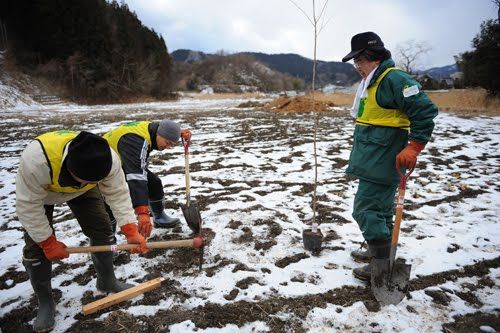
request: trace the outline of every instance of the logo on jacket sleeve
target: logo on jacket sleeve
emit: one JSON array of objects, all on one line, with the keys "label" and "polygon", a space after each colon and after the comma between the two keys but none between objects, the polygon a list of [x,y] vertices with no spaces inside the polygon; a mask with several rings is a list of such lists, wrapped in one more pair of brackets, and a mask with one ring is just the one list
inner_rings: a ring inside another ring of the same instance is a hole
[{"label": "logo on jacket sleeve", "polygon": [[417,94],[419,93],[419,89],[417,85],[415,85],[408,87],[404,88],[403,92],[403,96],[406,98]]}]

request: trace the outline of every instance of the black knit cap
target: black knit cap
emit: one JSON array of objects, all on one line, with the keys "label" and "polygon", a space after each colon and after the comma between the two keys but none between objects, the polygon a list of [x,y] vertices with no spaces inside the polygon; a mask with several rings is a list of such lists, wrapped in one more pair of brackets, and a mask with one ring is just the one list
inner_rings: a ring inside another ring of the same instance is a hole
[{"label": "black knit cap", "polygon": [[110,147],[105,139],[93,133],[82,131],[70,142],[66,159],[66,167],[71,173],[82,180],[95,182],[104,179],[110,172],[112,164],[112,159]]},{"label": "black knit cap", "polygon": [[342,62],[346,62],[356,57],[366,50],[385,50],[384,44],[381,39],[376,33],[372,32],[365,32],[354,35],[351,40],[351,52],[346,55],[342,60]]}]

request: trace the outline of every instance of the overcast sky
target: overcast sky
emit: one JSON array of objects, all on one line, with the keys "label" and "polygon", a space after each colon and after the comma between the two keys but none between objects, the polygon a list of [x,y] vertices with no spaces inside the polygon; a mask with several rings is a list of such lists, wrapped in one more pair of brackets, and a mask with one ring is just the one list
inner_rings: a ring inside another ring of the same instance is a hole
[{"label": "overcast sky", "polygon": [[[251,51],[269,53],[296,53],[309,58],[313,58],[313,29],[311,24],[301,12],[288,0],[124,0],[144,24],[162,35],[170,52],[180,49],[189,49],[212,53],[222,49],[229,52]],[[379,34],[388,49],[394,51],[397,45],[406,41],[426,42],[432,49],[420,62],[421,69],[454,64],[453,56],[471,49],[471,41],[480,32],[480,25],[484,20],[497,17],[497,5],[491,0],[329,0],[324,17],[329,20],[319,36],[317,51],[317,59],[328,61],[338,61],[350,51],[350,38],[358,32],[373,31]],[[312,0],[294,0],[297,4],[312,17]],[[325,0],[316,0],[317,9]]]}]

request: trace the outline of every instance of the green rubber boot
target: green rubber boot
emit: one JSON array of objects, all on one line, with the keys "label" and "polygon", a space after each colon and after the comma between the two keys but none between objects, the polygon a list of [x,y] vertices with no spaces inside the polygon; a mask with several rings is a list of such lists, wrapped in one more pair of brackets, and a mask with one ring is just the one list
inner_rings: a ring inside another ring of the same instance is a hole
[{"label": "green rubber boot", "polygon": [[[390,254],[391,242],[391,238],[380,240],[376,240],[368,241],[368,250],[370,254],[371,254],[373,258],[382,259],[388,259]],[[353,269],[353,276],[365,282],[371,282],[371,273],[372,269],[371,267],[371,263],[358,268]]]},{"label": "green rubber boot", "polygon": [[52,294],[51,282],[52,264],[48,259],[44,258],[42,260],[34,259],[23,259],[23,263],[38,301],[38,306],[37,315],[33,327],[33,332],[49,332],[54,328],[55,322],[55,305]]},{"label": "green rubber boot", "polygon": [[98,290],[105,292],[110,292],[114,293],[122,291],[132,287],[134,285],[118,281],[114,273],[113,262],[113,252],[103,252],[101,253],[94,253],[91,255],[95,268],[97,275],[97,281],[96,286]]}]

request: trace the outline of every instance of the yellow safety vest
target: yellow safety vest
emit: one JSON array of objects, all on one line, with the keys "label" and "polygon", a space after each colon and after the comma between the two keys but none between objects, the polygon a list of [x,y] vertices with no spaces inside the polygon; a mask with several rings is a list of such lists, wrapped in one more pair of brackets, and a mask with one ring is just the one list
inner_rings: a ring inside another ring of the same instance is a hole
[{"label": "yellow safety vest", "polygon": [[50,169],[50,174],[52,183],[48,186],[48,190],[55,192],[71,193],[80,192],[85,192],[95,187],[97,184],[88,184],[82,187],[61,186],[59,183],[59,177],[61,170],[63,159],[64,150],[67,144],[77,136],[77,132],[65,130],[59,130],[61,131],[49,132],[41,135],[36,138],[41,144]]},{"label": "yellow safety vest", "polygon": [[119,141],[123,135],[132,133],[137,135],[145,139],[148,143],[150,149],[151,149],[152,143],[151,137],[148,130],[148,127],[150,123],[149,121],[134,121],[123,124],[108,132],[103,136],[108,142],[109,146],[118,154],[121,156],[118,150],[118,145]]},{"label": "yellow safety vest", "polygon": [[397,69],[394,67],[390,67],[385,70],[376,80],[374,84],[367,89],[367,97],[365,101],[361,101],[362,108],[358,114],[356,121],[356,124],[367,126],[374,126],[395,127],[407,130],[409,130],[410,122],[408,116],[400,110],[396,109],[389,109],[381,107],[377,102],[376,97],[376,93],[383,78],[392,70]]}]

